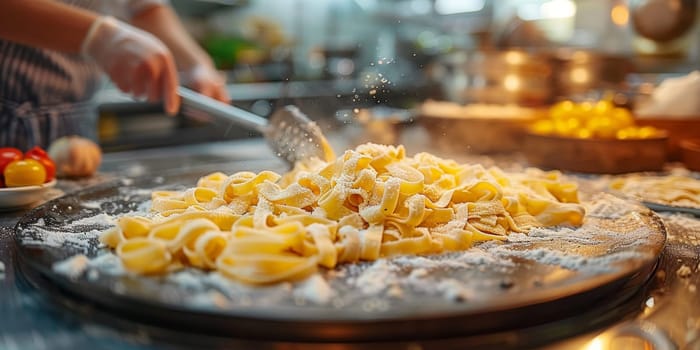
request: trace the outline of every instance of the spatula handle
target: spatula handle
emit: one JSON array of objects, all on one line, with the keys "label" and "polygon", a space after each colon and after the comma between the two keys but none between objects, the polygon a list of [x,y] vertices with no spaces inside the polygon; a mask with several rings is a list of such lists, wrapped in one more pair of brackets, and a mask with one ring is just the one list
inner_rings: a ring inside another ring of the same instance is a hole
[{"label": "spatula handle", "polygon": [[205,96],[187,88],[183,87],[178,87],[178,94],[181,98],[183,105],[196,110],[205,112],[213,116],[225,119],[240,125],[246,128],[260,132],[264,132],[267,125],[267,119],[247,111]]}]

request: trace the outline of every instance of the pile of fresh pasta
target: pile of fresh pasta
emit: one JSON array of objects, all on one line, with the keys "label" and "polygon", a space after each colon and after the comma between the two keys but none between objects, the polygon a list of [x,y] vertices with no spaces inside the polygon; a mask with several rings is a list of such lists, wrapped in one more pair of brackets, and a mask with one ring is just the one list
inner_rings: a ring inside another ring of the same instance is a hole
[{"label": "pile of fresh pasta", "polygon": [[330,163],[317,160],[297,164],[293,170],[283,176],[270,171],[236,173],[229,176],[218,172],[202,177],[195,187],[182,191],[156,191],[152,193],[151,214],[144,216],[125,216],[118,219],[115,227],[104,232],[101,241],[115,250],[127,270],[141,274],[165,273],[190,266],[215,271],[245,283],[262,284],[300,279],[313,273],[321,266],[330,269],[339,264],[406,254],[427,254],[469,249],[476,241],[505,240],[510,232],[526,233],[532,226],[581,225],[584,214],[575,184],[561,181],[559,172],[545,172],[535,169],[509,175],[497,168],[486,169],[479,165],[464,165],[426,153],[406,156],[404,147],[365,144],[346,152]]},{"label": "pile of fresh pasta", "polygon": [[675,175],[665,176],[650,176],[634,174],[628,176],[617,178],[611,181],[610,187],[627,195],[632,196],[645,201],[663,204],[696,208],[700,208],[700,180],[691,177]]}]

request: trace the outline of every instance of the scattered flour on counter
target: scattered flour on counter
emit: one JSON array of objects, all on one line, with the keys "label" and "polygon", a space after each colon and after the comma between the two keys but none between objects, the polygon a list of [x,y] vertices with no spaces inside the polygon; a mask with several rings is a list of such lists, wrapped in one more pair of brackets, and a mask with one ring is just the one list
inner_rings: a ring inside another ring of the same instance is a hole
[{"label": "scattered flour on counter", "polygon": [[244,285],[225,276],[218,272],[213,272],[204,275],[204,276],[201,280],[207,285],[215,287],[219,290],[228,295],[248,295],[254,292],[255,287]]},{"label": "scattered flour on counter", "polygon": [[[429,256],[401,256],[388,259],[381,259],[371,263],[357,274],[356,267],[349,265],[340,269],[345,269],[357,276],[350,280],[351,286],[360,290],[367,296],[377,296],[388,295],[393,297],[404,295],[403,290],[409,289],[430,295],[442,295],[445,299],[453,301],[465,301],[473,297],[473,281],[462,282],[452,278],[436,278],[432,276],[432,271],[443,271],[448,269],[497,270],[516,266],[514,258],[529,260],[574,271],[581,271],[587,274],[599,274],[612,272],[617,269],[616,263],[623,261],[632,261],[648,257],[652,254],[636,248],[644,244],[650,232],[649,227],[640,227],[623,233],[607,230],[594,225],[586,225],[575,229],[567,227],[547,228],[533,228],[529,234],[512,233],[505,244],[495,241],[484,242],[466,251]],[[601,243],[610,237],[615,237],[615,243],[629,248],[619,251],[603,253],[599,256],[582,256],[574,251],[570,252],[551,243],[565,242],[577,247],[594,246]]]},{"label": "scattered flour on counter", "polygon": [[392,285],[387,291],[387,296],[394,298],[403,298],[404,294],[403,290],[400,286],[396,285]]},{"label": "scattered flour on counter", "polygon": [[524,243],[531,242],[536,242],[553,238],[557,241],[563,241],[576,244],[577,246],[596,245],[604,237],[616,236],[616,242],[629,248],[629,249],[592,257],[587,257],[565,251],[546,248],[513,249],[508,245],[499,245],[487,250],[491,254],[503,257],[517,257],[535,261],[545,264],[559,266],[566,269],[579,271],[583,270],[595,273],[602,273],[609,272],[615,269],[613,263],[629,259],[637,259],[647,257],[650,253],[634,248],[645,243],[650,231],[647,227],[638,228],[623,234],[600,228],[584,226],[575,230],[568,228],[562,228],[557,231],[539,228],[531,230],[529,239],[512,235],[509,236],[509,241]]},{"label": "scattered flour on counter", "polygon": [[449,301],[460,302],[471,299],[475,293],[469,283],[452,278],[442,278],[433,276],[433,271],[453,269],[476,269],[486,266],[495,269],[499,266],[511,266],[515,264],[507,258],[503,258],[478,248],[473,248],[465,252],[445,254],[427,257],[419,256],[401,256],[389,259],[380,259],[371,263],[362,270],[355,265],[340,266],[340,269],[351,270],[350,274],[357,276],[348,280],[349,285],[367,297],[377,297],[386,296],[394,298],[401,298],[405,295],[407,290],[434,296],[439,296]]},{"label": "scattered flour on counter", "polygon": [[664,213],[658,213],[667,224],[674,224],[689,230],[696,232],[700,232],[700,219],[689,214],[677,213],[671,213],[668,212]]},{"label": "scattered flour on counter", "polygon": [[184,288],[191,290],[200,290],[204,287],[201,282],[201,277],[194,274],[188,271],[180,271],[178,272],[169,274],[167,277],[167,280],[176,284]]},{"label": "scattered flour on counter", "polygon": [[[22,239],[23,244],[30,245],[38,245],[57,248],[67,245],[73,247],[85,250],[91,247],[91,240],[98,239],[102,233],[102,229],[94,229],[87,231],[80,231],[87,227],[106,227],[114,225],[116,221],[114,216],[104,213],[100,213],[95,215],[81,218],[68,223],[61,224],[61,230],[50,229],[43,218],[38,218],[36,222],[29,225],[27,230],[34,233],[34,235],[23,234]],[[122,215],[143,215],[144,213],[137,211],[132,211]],[[69,232],[72,230],[77,232]]]},{"label": "scattered flour on counter", "polygon": [[[465,251],[426,256],[401,256],[364,263],[341,265],[323,275],[317,274],[297,283],[282,283],[271,286],[252,286],[231,279],[216,271],[208,272],[188,268],[165,276],[162,280],[166,286],[191,294],[185,302],[192,306],[227,308],[273,305],[286,298],[298,304],[336,305],[347,294],[345,289],[352,291],[352,302],[369,300],[368,309],[380,310],[387,307],[387,300],[400,299],[410,295],[429,295],[453,302],[469,302],[484,293],[479,284],[484,281],[456,278],[463,271],[483,272],[489,270],[508,273],[518,266],[517,259],[533,260],[539,263],[592,274],[614,271],[616,262],[644,257],[646,253],[633,248],[638,244],[642,244],[650,229],[645,227],[623,233],[607,230],[587,222],[583,227],[533,228],[528,234],[514,233],[509,235],[506,242],[492,241],[480,243]],[[120,276],[128,274],[118,257],[112,252],[104,251],[90,260],[83,254],[54,264],[53,270],[74,279],[85,274],[87,280],[97,280],[99,276]],[[90,241],[99,237],[100,230],[78,233],[49,230],[42,218],[29,228],[34,236],[24,235],[25,243],[54,247],[63,247],[67,245],[83,248],[90,248]],[[629,220],[638,220],[639,207],[608,195],[604,200],[591,203],[587,208],[591,221],[610,219],[623,224]],[[595,257],[582,256],[559,246],[564,245],[581,247],[584,252],[588,247],[606,243],[606,238],[614,236],[616,244],[631,248]],[[61,225],[61,229],[76,228],[83,226],[113,224],[115,217],[102,213]],[[143,215],[140,207],[133,214]],[[384,297],[393,298],[377,303]],[[700,226],[696,219],[693,224]]]},{"label": "scattered flour on counter", "polygon": [[324,278],[318,274],[314,274],[294,287],[293,292],[294,297],[299,298],[320,305],[328,304],[334,295],[333,291]]},{"label": "scattered flour on counter", "polygon": [[[584,226],[574,229],[570,227],[544,228],[534,228],[530,230],[529,234],[515,233],[508,235],[508,242],[517,243],[542,242],[551,242],[555,241],[572,243],[577,245],[590,246],[598,245],[613,237],[617,240],[626,245],[631,245],[644,244],[649,234],[650,229],[646,227],[637,227],[636,229],[622,233],[594,225],[584,225]],[[631,218],[631,221],[637,221],[637,218]],[[625,219],[620,219],[621,225]]]},{"label": "scattered flour on counter", "polygon": [[[353,288],[366,297],[378,297],[403,298],[409,290],[427,295],[437,296],[452,302],[463,302],[473,300],[478,287],[469,281],[463,281],[453,278],[441,278],[433,276],[433,271],[477,269],[496,269],[516,266],[515,257],[572,270],[584,270],[588,273],[604,273],[613,270],[615,262],[642,257],[645,253],[632,250],[626,250],[597,257],[585,257],[559,250],[545,248],[525,249],[514,249],[511,245],[489,240],[466,251],[428,256],[400,256],[389,259],[380,259],[370,263],[341,265],[328,274],[335,277],[348,275],[346,288]],[[186,269],[169,275],[165,278],[170,284],[193,293],[193,297],[187,303],[194,306],[224,308],[229,307],[257,305],[268,303],[273,304],[277,301],[291,296],[299,305],[306,302],[320,305],[327,305],[336,300],[337,292],[321,275],[316,274],[298,283],[287,283],[266,287],[250,286],[230,279],[217,272],[208,273],[190,269]],[[85,256],[78,256],[76,263],[71,260],[53,268],[69,276],[79,276],[87,269],[94,269],[101,274],[116,276],[127,273],[117,256],[109,251],[85,262]],[[593,228],[581,228],[575,230],[564,227],[556,230],[534,229],[531,236],[516,234],[511,235],[514,244],[526,244],[534,242],[549,241],[553,238],[592,245],[590,237],[601,234],[616,234]],[[633,242],[646,230],[631,234],[629,240]],[[266,299],[259,299],[262,290],[272,296]]]},{"label": "scattered flour on counter", "polygon": [[528,234],[520,233],[513,233],[507,236],[508,242],[540,242],[561,241],[575,243],[585,245],[595,245],[600,243],[600,240],[594,239],[590,232],[582,232],[581,228],[575,229],[568,227],[560,227],[556,230],[543,228],[532,228]]},{"label": "scattered flour on counter", "polygon": [[700,236],[700,219],[690,214],[679,213],[663,212],[665,213],[658,213],[667,225],[676,225],[683,228],[684,231],[688,231]]},{"label": "scattered flour on counter", "polygon": [[[354,280],[354,285],[360,289],[364,294],[371,295],[375,295],[379,294],[388,288],[399,283],[399,278],[396,273],[399,268],[387,259],[379,259],[367,268],[358,276]],[[350,265],[349,268],[356,267],[356,265]]]},{"label": "scattered flour on counter", "polygon": [[420,267],[413,270],[411,272],[408,277],[409,280],[417,281],[427,276],[428,276],[428,271],[424,268]]},{"label": "scattered flour on counter", "polygon": [[696,247],[700,246],[700,219],[689,214],[677,213],[659,213],[659,214],[667,228],[669,239],[676,240]]},{"label": "scattered flour on counter", "polygon": [[293,288],[292,284],[287,282],[266,286],[260,286],[248,285],[231,279],[218,272],[203,273],[200,271],[193,271],[189,273],[195,273],[203,285],[205,289],[210,290],[215,289],[224,295],[230,300],[232,304],[245,307],[253,305],[254,302],[258,305],[274,304],[285,298],[289,298],[293,293]]},{"label": "scattered flour on counter", "polygon": [[97,230],[93,230],[86,232],[72,232],[49,230],[34,226],[31,230],[35,233],[36,237],[30,237],[25,235],[21,238],[24,245],[33,245],[51,247],[57,248],[65,246],[69,246],[85,250],[91,247],[91,240],[99,238],[101,231]]},{"label": "scattered flour on counter", "polygon": [[[516,256],[531,260],[535,260],[544,264],[560,266],[572,270],[577,270],[588,263],[588,259],[580,256],[570,256],[563,252],[548,249],[538,248],[536,249],[531,249],[520,251],[516,251],[504,249],[500,251],[501,254],[511,256]],[[493,251],[498,254],[498,250]]]},{"label": "scattered flour on counter", "polygon": [[144,203],[139,204],[136,211],[138,212],[145,213],[145,214],[150,212],[151,206],[151,201],[149,200],[147,201],[142,202]]},{"label": "scattered flour on counter", "polygon": [[126,274],[126,271],[119,257],[114,254],[110,252],[107,252],[97,256],[98,257],[93,258],[88,262],[88,266],[92,269],[98,270],[100,274],[111,276],[120,276]]},{"label": "scattered flour on counter", "polygon": [[[505,266],[514,266],[513,262],[507,258],[500,257],[475,246],[467,251],[428,256],[400,256],[388,259],[380,259],[373,262],[364,264],[364,268],[357,265],[348,265],[340,266],[341,271],[345,270],[349,274],[356,277],[348,279],[348,284],[368,297],[380,297],[384,295],[394,298],[402,298],[408,290],[435,296],[441,296],[447,300],[458,302],[470,299],[474,293],[467,283],[451,278],[440,278],[433,275],[434,271],[478,269],[484,266],[494,269]],[[492,244],[483,244],[480,246],[496,247]]]},{"label": "scattered flour on counter", "polygon": [[[400,265],[411,268],[418,268],[426,270],[433,269],[437,267],[441,266],[440,262],[426,257],[418,257],[400,256],[395,258],[391,259],[392,263]],[[465,266],[457,262],[452,262],[445,265],[452,265],[447,267],[455,267],[457,268]]]},{"label": "scattered flour on counter", "polygon": [[92,209],[100,209],[101,207],[101,202],[99,201],[83,201],[82,203],[81,201],[81,206],[85,208]]},{"label": "scattered flour on counter", "polygon": [[638,258],[644,255],[644,253],[628,251],[612,253],[599,257],[589,258],[575,255],[571,255],[561,251],[541,248],[522,250],[495,249],[492,253],[504,256],[518,257],[539,262],[544,264],[558,266],[570,270],[579,271],[584,269],[588,272],[593,273],[603,273],[612,271],[615,267],[610,264],[624,260]]},{"label": "scattered flour on counter", "polygon": [[444,298],[451,301],[460,302],[468,300],[473,297],[474,293],[471,289],[466,286],[463,282],[453,279],[444,279],[440,280],[436,286],[436,290],[442,294]]},{"label": "scattered flour on counter", "polygon": [[86,276],[89,281],[94,281],[98,279],[100,275],[98,270],[94,269],[88,269]]},{"label": "scattered flour on counter", "polygon": [[212,291],[207,291],[206,293],[202,293],[196,294],[192,297],[188,299],[188,304],[194,307],[209,309],[227,309],[232,307],[232,306],[228,298],[219,291],[214,290]]},{"label": "scattered flour on counter", "polygon": [[101,213],[94,216],[87,217],[76,220],[67,225],[63,226],[67,228],[72,228],[78,226],[104,225],[107,224],[111,225],[115,223],[115,219],[113,216],[103,213]]},{"label": "scattered flour on counter", "polygon": [[452,269],[472,268],[476,265],[489,265],[496,266],[501,265],[512,266],[514,262],[506,260],[499,259],[481,248],[483,244],[479,247],[473,247],[466,251],[449,253],[429,257],[419,256],[400,256],[392,258],[391,262],[403,268],[410,268],[414,269],[418,268],[430,270],[435,269],[454,268]]},{"label": "scattered flour on counter", "polygon": [[79,254],[62,261],[55,263],[51,268],[57,273],[66,276],[72,279],[75,279],[79,277],[85,272],[88,267],[90,259],[86,256],[82,254]]},{"label": "scattered flour on counter", "polygon": [[640,207],[624,199],[607,194],[601,194],[597,196],[595,201],[586,206],[586,216],[591,217],[615,219],[623,217],[639,210]]}]

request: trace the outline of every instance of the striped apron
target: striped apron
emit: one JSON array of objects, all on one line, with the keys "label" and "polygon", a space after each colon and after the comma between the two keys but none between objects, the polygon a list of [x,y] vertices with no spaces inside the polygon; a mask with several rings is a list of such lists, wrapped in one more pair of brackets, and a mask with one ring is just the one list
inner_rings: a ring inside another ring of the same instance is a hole
[{"label": "striped apron", "polygon": [[[0,39],[0,147],[16,147],[26,151],[36,145],[46,148],[56,138],[69,135],[79,135],[96,139],[97,108],[92,98],[100,84],[100,71],[96,64],[77,54],[68,54],[31,47]],[[165,2],[162,0],[60,0],[64,3],[102,13],[110,14],[123,19],[127,19],[147,6]]]}]

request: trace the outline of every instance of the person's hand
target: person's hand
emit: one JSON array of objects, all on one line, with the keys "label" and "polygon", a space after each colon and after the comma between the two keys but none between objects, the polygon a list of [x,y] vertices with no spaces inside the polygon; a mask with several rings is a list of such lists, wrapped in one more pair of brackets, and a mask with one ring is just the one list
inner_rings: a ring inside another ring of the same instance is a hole
[{"label": "person's hand", "polygon": [[106,72],[119,89],[136,97],[146,97],[150,102],[163,101],[165,112],[171,115],[177,114],[180,102],[177,94],[178,78],[173,56],[166,46],[153,35],[110,17],[100,17],[93,24],[82,44],[82,53],[94,59],[100,68]]},{"label": "person's hand", "polygon": [[181,75],[182,84],[202,94],[226,103],[230,102],[230,97],[226,88],[226,78],[210,64],[199,64],[185,71]]},{"label": "person's hand", "polygon": [[90,176],[96,172],[101,162],[101,151],[98,145],[88,139],[77,136],[62,137],[54,141],[50,146],[48,150],[49,155],[56,164],[57,175],[65,177],[83,177]]}]

